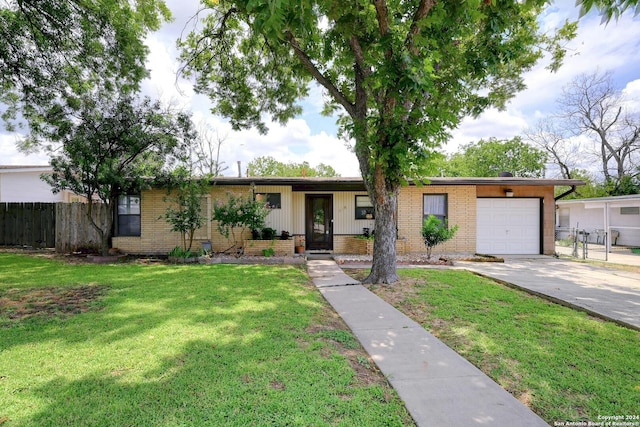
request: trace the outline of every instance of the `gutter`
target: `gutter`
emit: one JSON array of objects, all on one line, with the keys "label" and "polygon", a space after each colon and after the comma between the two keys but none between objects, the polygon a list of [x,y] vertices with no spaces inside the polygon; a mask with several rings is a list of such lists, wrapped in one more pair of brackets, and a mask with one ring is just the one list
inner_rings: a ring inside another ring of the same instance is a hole
[{"label": "gutter", "polygon": [[576,185],[572,185],[570,189],[563,193],[559,195],[554,198],[554,201],[557,201],[575,192],[576,190]]}]

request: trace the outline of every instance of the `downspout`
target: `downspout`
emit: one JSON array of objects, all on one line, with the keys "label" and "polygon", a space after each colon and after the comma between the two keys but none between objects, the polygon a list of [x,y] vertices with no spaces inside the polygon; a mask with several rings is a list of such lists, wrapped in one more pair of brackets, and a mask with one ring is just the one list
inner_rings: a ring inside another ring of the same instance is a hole
[{"label": "downspout", "polygon": [[563,193],[559,195],[554,198],[554,201],[557,201],[575,192],[576,190],[576,185],[572,185],[570,189]]},{"label": "downspout", "polygon": [[[558,221],[557,212],[557,205],[555,205],[555,202],[575,192],[576,190],[576,185],[572,185],[570,189],[561,194],[556,197],[554,197],[554,221]],[[557,222],[556,223],[555,225],[557,226]]]}]

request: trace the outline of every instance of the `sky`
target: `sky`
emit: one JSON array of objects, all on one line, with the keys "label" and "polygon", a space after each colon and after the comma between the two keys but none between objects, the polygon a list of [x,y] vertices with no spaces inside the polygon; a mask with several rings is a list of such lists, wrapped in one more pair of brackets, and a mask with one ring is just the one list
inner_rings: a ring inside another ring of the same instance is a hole
[{"label": "sky", "polygon": [[[335,118],[321,116],[323,94],[321,88],[313,87],[310,96],[302,102],[303,113],[283,126],[276,123],[268,124],[268,135],[261,135],[255,130],[233,131],[225,119],[212,115],[210,111],[211,104],[206,97],[195,93],[190,82],[175,77],[179,66],[175,41],[186,30],[190,29],[189,20],[200,8],[198,0],[165,0],[173,14],[174,20],[148,36],[146,42],[150,52],[147,63],[151,76],[143,83],[142,91],[146,95],[179,105],[192,112],[194,124],[212,129],[223,141],[219,158],[228,168],[223,174],[231,176],[238,175],[238,160],[244,175],[248,162],[259,156],[271,156],[282,162],[308,162],[312,167],[322,163],[332,166],[343,177],[360,176],[356,155],[349,150],[349,143],[338,138]],[[450,141],[442,147],[443,152],[454,153],[460,145],[489,138],[507,139],[520,135],[539,120],[557,110],[556,101],[564,86],[581,73],[612,72],[615,84],[628,98],[630,103],[640,107],[640,18],[627,11],[618,21],[613,20],[605,25],[596,13],[591,13],[580,20],[578,35],[568,46],[567,58],[559,71],[552,73],[544,67],[549,63],[544,59],[533,69],[524,75],[527,88],[512,99],[504,111],[488,110],[476,119],[466,118],[453,133]],[[16,151],[15,142],[21,135],[7,132],[0,123],[0,165],[42,165],[48,163],[48,158],[42,154],[25,155]],[[555,1],[540,18],[543,28],[550,30],[562,24],[566,19],[577,20],[579,15],[574,0]]]}]

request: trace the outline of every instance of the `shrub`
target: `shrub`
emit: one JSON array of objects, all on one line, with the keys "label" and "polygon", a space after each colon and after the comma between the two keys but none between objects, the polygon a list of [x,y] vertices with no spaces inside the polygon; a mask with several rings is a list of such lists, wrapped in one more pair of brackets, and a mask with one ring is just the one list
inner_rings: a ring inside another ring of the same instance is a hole
[{"label": "shrub", "polygon": [[272,228],[268,227],[262,228],[262,232],[261,236],[262,240],[272,240],[275,238],[276,234],[276,230]]},{"label": "shrub", "polygon": [[169,257],[182,258],[190,258],[198,256],[200,254],[197,252],[193,252],[187,249],[186,250],[184,249],[180,246],[175,246],[168,254]]},{"label": "shrub", "polygon": [[422,237],[426,247],[427,247],[427,258],[430,259],[433,247],[452,238],[458,229],[457,225],[450,228],[447,227],[447,223],[442,221],[433,215],[429,215],[427,219],[425,220],[421,230]]},{"label": "shrub", "polygon": [[188,171],[184,168],[178,168],[170,178],[170,184],[168,188],[168,195],[164,199],[169,205],[166,210],[164,217],[167,222],[172,226],[171,231],[180,233],[182,241],[182,249],[186,251],[191,250],[195,231],[203,226],[207,220],[206,215],[202,208],[203,199],[209,191],[208,184],[204,181],[199,181],[191,178]]},{"label": "shrub", "polygon": [[[227,204],[218,203],[214,206],[212,220],[218,221],[217,228],[219,232],[227,238],[231,235],[234,241],[234,247],[240,245],[239,254],[244,245],[244,240],[243,235],[245,230],[258,230],[263,228],[265,219],[270,211],[264,207],[262,202],[254,200],[250,197],[242,197],[229,194],[227,198]],[[240,243],[235,234],[235,228],[240,228]]]},{"label": "shrub", "polygon": [[271,257],[275,255],[275,251],[273,247],[270,247],[262,250],[263,256],[267,257]]},{"label": "shrub", "polygon": [[291,234],[287,231],[283,230],[282,231],[280,235],[280,240],[289,240],[291,238]]}]

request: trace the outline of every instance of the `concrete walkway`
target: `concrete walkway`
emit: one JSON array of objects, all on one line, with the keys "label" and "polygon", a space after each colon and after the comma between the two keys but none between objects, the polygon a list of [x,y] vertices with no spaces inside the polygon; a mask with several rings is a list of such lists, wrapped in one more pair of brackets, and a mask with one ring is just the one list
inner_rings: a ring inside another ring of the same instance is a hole
[{"label": "concrete walkway", "polygon": [[611,320],[640,331],[640,274],[545,256],[533,259],[521,258],[505,258],[505,263],[484,263],[458,262],[456,266],[509,284],[546,297],[562,304],[586,311],[596,316]]},{"label": "concrete walkway", "polygon": [[422,327],[349,277],[331,260],[311,260],[307,262],[308,273],[322,294],[344,320],[397,392],[418,426],[456,427],[463,426],[549,426],[545,422],[477,368],[433,336]]}]

